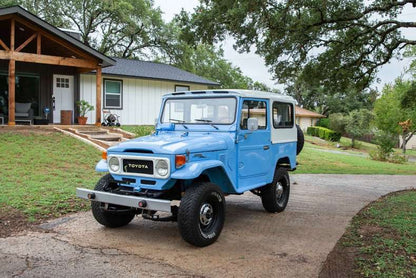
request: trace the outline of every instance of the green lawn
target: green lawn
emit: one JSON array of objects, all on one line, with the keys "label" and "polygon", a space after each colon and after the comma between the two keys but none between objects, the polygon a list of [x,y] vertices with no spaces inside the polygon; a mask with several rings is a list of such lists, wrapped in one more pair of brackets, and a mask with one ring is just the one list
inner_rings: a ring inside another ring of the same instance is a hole
[{"label": "green lawn", "polygon": [[[351,147],[351,138],[341,137],[340,142],[333,142],[325,141],[317,137],[311,136],[305,134],[305,140],[311,143],[315,144],[319,147],[334,148],[339,144],[341,148],[347,149],[349,151],[354,152],[361,152],[363,151],[368,153],[368,152],[377,150],[377,145],[375,144],[370,143],[362,141],[356,140],[356,146],[353,150]],[[416,157],[416,150],[411,149],[407,149],[406,151],[406,155]],[[402,154],[402,149],[396,148],[394,152]]]},{"label": "green lawn", "polygon": [[[7,210],[8,206],[15,208],[22,212],[32,220],[59,216],[64,214],[89,208],[88,202],[75,197],[75,188],[80,186],[92,189],[102,174],[95,173],[95,165],[100,158],[100,152],[94,148],[73,138],[57,133],[27,133],[15,132],[13,133],[0,133],[0,166],[2,170],[0,177],[2,192],[0,196],[0,210]],[[409,163],[401,165],[375,161],[362,157],[324,152],[316,147],[330,149],[331,147],[313,145],[307,142],[303,151],[299,157],[300,164],[296,173],[327,173],[350,174],[416,174],[416,163]],[[142,131],[147,133],[151,131],[152,127],[147,127]]]},{"label": "green lawn", "polygon": [[299,174],[304,173],[343,174],[403,174],[416,175],[416,163],[412,162],[408,162],[404,164],[396,164],[371,160],[370,158],[344,154],[336,154],[323,151],[322,149],[341,151],[333,147],[314,145],[308,142],[305,142],[305,146],[298,158],[299,164],[295,173]]},{"label": "green lawn", "polygon": [[361,277],[416,277],[416,190],[411,191],[394,193],[379,200],[371,204],[354,217],[350,226],[340,241],[341,246],[357,249],[358,253],[355,258],[354,267],[353,271]]},{"label": "green lawn", "polygon": [[92,188],[100,176],[95,171],[95,165],[100,158],[100,152],[94,148],[82,142],[59,133],[0,133],[0,166],[1,170],[0,181],[2,192],[0,196],[0,209],[4,210],[10,207],[20,210],[32,220],[50,217],[54,217],[71,212],[87,209],[87,202],[75,197],[75,188],[80,186]]},{"label": "green lawn", "polygon": [[122,125],[121,128],[129,132],[135,133],[137,137],[145,136],[151,134],[154,130],[154,126],[146,125]]}]

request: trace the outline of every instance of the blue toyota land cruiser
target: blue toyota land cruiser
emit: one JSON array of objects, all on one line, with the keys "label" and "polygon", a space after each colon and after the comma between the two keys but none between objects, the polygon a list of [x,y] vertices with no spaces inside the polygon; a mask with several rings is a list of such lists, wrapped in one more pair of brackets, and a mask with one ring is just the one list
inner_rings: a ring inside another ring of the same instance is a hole
[{"label": "blue toyota land cruiser", "polygon": [[162,221],[177,221],[181,235],[185,241],[197,246],[205,246],[214,242],[220,235],[225,219],[225,195],[240,194],[249,191],[259,196],[266,211],[273,213],[284,211],[289,199],[290,185],[288,172],[296,169],[296,157],[303,148],[303,133],[295,123],[295,100],[291,97],[264,92],[240,90],[208,90],[204,91],[175,92],[164,96],[154,134],[130,140],[109,148],[103,155],[103,159],[95,166],[98,172],[109,172],[99,180],[94,190],[77,188],[77,196],[91,201],[93,217],[101,224],[108,227],[120,227],[128,224],[139,213],[146,219]]}]

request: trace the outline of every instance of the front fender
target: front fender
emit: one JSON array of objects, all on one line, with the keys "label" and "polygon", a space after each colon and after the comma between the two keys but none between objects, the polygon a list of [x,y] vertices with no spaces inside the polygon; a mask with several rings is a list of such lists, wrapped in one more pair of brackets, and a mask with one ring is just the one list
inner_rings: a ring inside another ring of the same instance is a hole
[{"label": "front fender", "polygon": [[97,163],[95,170],[98,172],[106,172],[110,171],[108,169],[108,165],[106,160],[102,159]]},{"label": "front fender", "polygon": [[216,160],[208,160],[206,161],[201,161],[186,163],[184,167],[180,169],[175,171],[171,176],[171,178],[182,180],[185,179],[194,179],[200,176],[204,170],[212,168],[217,167],[225,168],[224,164],[220,161]]}]

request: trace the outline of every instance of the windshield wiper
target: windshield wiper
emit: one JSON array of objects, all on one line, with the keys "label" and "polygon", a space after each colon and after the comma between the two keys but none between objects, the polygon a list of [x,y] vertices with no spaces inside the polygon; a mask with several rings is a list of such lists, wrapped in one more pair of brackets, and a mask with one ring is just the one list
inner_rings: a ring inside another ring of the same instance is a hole
[{"label": "windshield wiper", "polygon": [[212,120],[204,119],[195,119],[193,120],[201,122],[210,123],[208,124],[218,130],[219,128],[210,122],[212,122]]},{"label": "windshield wiper", "polygon": [[186,122],[183,120],[182,120],[170,118],[169,121],[175,121],[180,124],[182,124],[185,129],[189,129],[188,128],[184,123]]}]

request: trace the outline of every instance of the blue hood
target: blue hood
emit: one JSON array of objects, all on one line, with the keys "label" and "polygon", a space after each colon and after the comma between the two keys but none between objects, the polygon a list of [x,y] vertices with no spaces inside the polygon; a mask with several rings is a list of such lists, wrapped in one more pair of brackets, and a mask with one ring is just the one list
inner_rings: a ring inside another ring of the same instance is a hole
[{"label": "blue hood", "polygon": [[182,132],[171,132],[167,133],[136,138],[119,144],[108,149],[109,152],[124,152],[125,150],[132,149],[149,150],[156,154],[182,154],[188,151],[192,153],[223,150],[227,149],[227,141],[232,144],[232,139],[229,133],[224,134],[220,133],[190,133],[186,135]]}]

